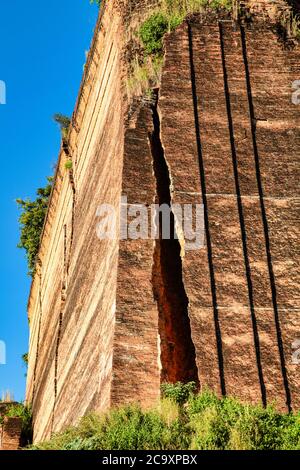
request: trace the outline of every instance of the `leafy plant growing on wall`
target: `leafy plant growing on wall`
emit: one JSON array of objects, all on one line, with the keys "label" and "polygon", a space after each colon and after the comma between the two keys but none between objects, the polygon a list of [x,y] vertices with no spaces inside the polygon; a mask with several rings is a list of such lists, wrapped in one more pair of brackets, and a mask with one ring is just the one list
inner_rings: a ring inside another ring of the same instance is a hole
[{"label": "leafy plant growing on wall", "polygon": [[32,201],[29,199],[24,200],[22,199],[17,199],[17,203],[21,211],[21,214],[19,218],[20,228],[21,233],[20,240],[18,247],[26,250],[29,273],[32,277],[35,271],[36,258],[38,253],[40,243],[40,239],[48,206],[49,199],[52,189],[53,177],[48,177],[46,186],[38,189],[36,193],[37,195],[36,199]]},{"label": "leafy plant growing on wall", "polygon": [[[28,353],[26,353],[21,356],[23,364],[23,365],[26,369],[27,371],[29,358],[28,355]],[[23,375],[26,377],[27,377],[27,372]]]},{"label": "leafy plant growing on wall", "polygon": [[72,170],[73,166],[72,160],[70,159],[68,159],[65,163],[65,168],[68,170]]},{"label": "leafy plant growing on wall", "polygon": [[160,12],[157,12],[150,16],[141,26],[139,33],[140,38],[144,46],[146,53],[151,54],[158,53],[162,51],[163,43],[163,37],[169,29],[169,22],[167,16]]},{"label": "leafy plant growing on wall", "polygon": [[139,36],[143,44],[147,54],[154,54],[162,52],[163,44],[163,38],[165,34],[177,28],[183,21],[188,14],[203,11],[208,8],[212,10],[218,10],[223,9],[229,12],[232,10],[233,0],[185,0],[184,2],[181,0],[163,0],[159,9],[148,17],[142,24],[139,31]]},{"label": "leafy plant growing on wall", "polygon": [[237,0],[161,0],[157,7],[139,26],[135,34],[144,52],[130,63],[130,75],[128,79],[128,87],[130,91],[137,92],[146,92],[158,84],[160,80],[161,69],[163,62],[163,39],[166,33],[170,32],[177,28],[189,14],[204,12],[208,10],[223,11],[231,12]]},{"label": "leafy plant growing on wall", "polygon": [[64,141],[67,137],[69,129],[71,123],[71,119],[68,116],[58,113],[53,116],[54,121],[60,126],[61,134]]},{"label": "leafy plant growing on wall", "polygon": [[26,353],[22,355],[22,360],[26,367],[28,366],[28,353]]}]

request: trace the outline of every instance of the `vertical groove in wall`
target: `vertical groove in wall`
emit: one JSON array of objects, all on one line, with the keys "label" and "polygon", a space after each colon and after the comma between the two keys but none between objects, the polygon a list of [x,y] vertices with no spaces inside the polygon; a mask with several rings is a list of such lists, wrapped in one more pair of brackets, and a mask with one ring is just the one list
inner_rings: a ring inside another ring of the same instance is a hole
[{"label": "vertical groove in wall", "polygon": [[35,361],[33,377],[33,386],[32,399],[32,403],[33,403],[35,396],[36,384],[36,380],[38,361],[39,355],[40,335],[41,331],[42,313],[42,281],[41,264],[39,260],[37,262],[37,268],[39,271],[39,286],[38,290],[39,302],[39,312],[38,327],[37,344]]},{"label": "vertical groove in wall", "polygon": [[240,225],[242,241],[245,268],[247,283],[250,308],[254,340],[258,373],[261,391],[262,402],[265,407],[267,403],[266,390],[263,374],[261,359],[260,343],[254,303],[253,290],[251,271],[248,253],[247,236],[245,224],[244,215],[239,179],[239,175],[234,134],[234,129],[231,110],[231,102],[228,82],[228,78],[225,53],[223,35],[223,29],[221,21],[219,24],[220,38],[220,42],[222,62],[224,82],[224,88],[228,121],[232,159],[234,178]]},{"label": "vertical groove in wall", "polygon": [[204,208],[205,230],[207,245],[208,260],[213,308],[215,329],[217,346],[217,350],[219,367],[220,383],[222,394],[226,396],[226,388],[224,370],[224,363],[222,341],[222,337],[219,319],[218,304],[217,299],[215,275],[213,261],[212,246],[210,232],[210,227],[208,211],[208,204],[206,190],[206,184],[205,169],[202,151],[200,126],[199,121],[198,104],[196,80],[196,75],[194,63],[193,38],[192,26],[188,22],[188,33],[189,45],[190,65],[191,75],[192,93],[194,113],[195,123],[196,138],[198,157],[201,183],[203,204]]},{"label": "vertical groove in wall", "polygon": [[[64,238],[63,257],[64,255],[63,264],[63,271],[61,293],[61,307],[59,317],[58,329],[56,341],[55,355],[54,368],[54,400],[51,423],[51,435],[54,428],[55,410],[57,401],[58,391],[58,369],[59,349],[60,345],[63,320],[64,307],[66,299],[66,295],[67,283],[71,258],[74,235],[75,214],[76,200],[76,192],[73,168],[69,172],[69,181],[71,186],[72,192],[72,203],[71,224],[70,237],[69,250],[68,248],[67,225],[64,225]],[[69,148],[66,146],[64,149],[68,157],[70,158]],[[73,165],[74,163],[73,158],[71,158]]]},{"label": "vertical groove in wall", "polygon": [[53,432],[54,423],[55,415],[55,411],[57,399],[57,393],[58,389],[57,385],[58,365],[58,358],[60,341],[62,324],[63,318],[63,312],[61,309],[60,313],[59,318],[58,332],[56,342],[55,356],[54,371],[54,400],[52,416],[51,431],[51,435]]},{"label": "vertical groove in wall", "polygon": [[267,257],[268,269],[270,281],[276,331],[282,374],[286,397],[286,403],[289,411],[292,411],[291,401],[291,397],[285,361],[284,350],[279,315],[277,301],[277,294],[270,244],[268,223],[264,200],[264,195],[261,176],[259,156],[256,135],[256,122],[253,102],[252,91],[248,59],[245,28],[241,25],[241,37],[247,89],[251,129],[254,155],[256,175],[260,203],[261,213],[263,223],[266,253]]},{"label": "vertical groove in wall", "polygon": [[54,427],[55,411],[57,401],[58,391],[58,368],[59,348],[60,344],[62,327],[63,319],[63,311],[66,298],[66,275],[68,267],[67,257],[67,226],[65,223],[64,228],[64,235],[63,244],[64,242],[63,253],[64,258],[63,261],[63,276],[61,290],[61,302],[58,327],[56,342],[55,350],[54,369],[54,400],[52,413],[51,426],[51,435],[53,432]]},{"label": "vertical groove in wall", "polygon": [[67,266],[67,226],[68,225],[64,224],[64,250],[63,257],[64,255],[63,262],[63,272],[66,272]]},{"label": "vertical groove in wall", "polygon": [[160,121],[157,106],[157,95],[156,103],[152,105],[153,121],[153,132],[149,136],[153,161],[153,167],[156,180],[157,190],[156,196],[157,202],[160,206],[164,204],[170,211],[170,239],[164,239],[162,229],[162,219],[159,220],[159,237],[155,243],[153,270],[153,288],[154,296],[157,302],[159,314],[159,332],[161,343],[161,382],[175,383],[179,381],[184,383],[192,381],[199,385],[198,371],[196,363],[196,354],[192,336],[188,309],[189,303],[184,286],[182,271],[181,246],[175,232],[175,218],[171,209],[170,176],[160,137]]},{"label": "vertical groove in wall", "polygon": [[76,190],[73,170],[70,170],[69,175],[69,180],[71,185],[72,191],[72,206],[71,225],[70,244],[68,256],[66,254],[66,266],[65,275],[68,276],[69,272],[69,268],[70,266],[72,249],[74,236],[75,213],[76,201]]}]

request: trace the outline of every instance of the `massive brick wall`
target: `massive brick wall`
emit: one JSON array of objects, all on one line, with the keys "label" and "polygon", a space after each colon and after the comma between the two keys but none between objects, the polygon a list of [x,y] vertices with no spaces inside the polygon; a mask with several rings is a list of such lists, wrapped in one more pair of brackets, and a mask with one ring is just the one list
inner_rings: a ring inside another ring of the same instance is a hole
[{"label": "massive brick wall", "polygon": [[[169,38],[159,107],[162,121],[162,138],[172,178],[174,202],[202,201],[205,209],[206,227],[206,248],[198,252],[187,252],[183,263],[185,286],[190,303],[189,308],[194,343],[196,347],[200,383],[209,385],[215,389],[253,401],[260,397],[263,402],[276,401],[280,408],[299,407],[299,379],[297,375],[297,365],[292,364],[292,344],[297,338],[300,326],[297,234],[299,230],[299,128],[300,122],[299,109],[291,102],[292,84],[299,75],[299,47],[290,52],[285,50],[270,29],[255,27],[251,31],[239,27],[233,29],[230,23],[215,25],[183,27]],[[175,73],[180,63],[181,75]]]},{"label": "massive brick wall", "polygon": [[[72,121],[68,141],[61,149],[47,217],[42,237],[35,276],[32,284],[28,306],[30,325],[29,362],[27,385],[27,401],[32,403],[34,418],[34,440],[42,440],[69,423],[74,423],[90,409],[106,409],[111,402],[112,364],[114,334],[116,318],[116,296],[119,242],[99,241],[96,231],[98,221],[96,208],[104,202],[118,207],[121,195],[124,146],[124,111],[128,106],[124,92],[124,74],[127,68],[122,59],[124,51],[124,38],[131,28],[130,14],[134,23],[157,1],[149,0],[142,2],[116,0],[108,2],[103,2]],[[68,159],[72,160],[73,166],[71,172],[66,169],[65,164]]]},{"label": "massive brick wall", "polygon": [[[299,47],[287,51],[272,29],[257,22],[249,30],[227,21],[201,21],[196,18],[167,37],[161,88],[154,100],[135,100],[129,112],[123,93],[124,73],[122,34],[129,30],[128,7],[136,20],[138,2],[117,2],[108,2],[100,16],[73,120],[68,145],[62,148],[39,256],[39,261],[29,300],[30,342],[27,399],[33,406],[35,440],[40,440],[76,421],[90,409],[103,410],[111,405],[139,400],[146,406],[158,399],[161,380],[196,380],[200,386],[208,385],[219,393],[228,393],[253,402],[269,403],[275,400],[279,409],[299,408],[298,365],[292,364],[292,345],[300,331],[297,265],[299,261],[296,239],[299,228],[297,173],[299,169],[299,108],[291,103],[292,82],[300,77]],[[201,249],[184,252],[184,241],[140,240],[98,240],[96,209],[103,202],[118,207],[122,193],[132,203],[151,205],[155,202],[204,203],[205,245]],[[74,168],[69,172],[65,167],[66,158],[72,158]],[[156,2],[148,1],[143,6],[146,10]]]},{"label": "massive brick wall", "polygon": [[[75,111],[67,149],[61,149],[55,183],[39,256],[39,263],[32,287],[29,303],[30,329],[31,327],[27,395],[27,400],[33,403],[35,439],[44,438],[67,423],[74,421],[92,407],[100,408],[109,406],[110,400],[111,366],[112,362],[116,280],[118,249],[117,243],[99,242],[96,234],[97,206],[103,201],[116,205],[120,196],[123,146],[123,133],[119,34],[121,30],[120,16],[113,2],[109,2],[99,19],[86,74]],[[65,160],[71,157],[74,169],[70,172],[65,169]]]}]

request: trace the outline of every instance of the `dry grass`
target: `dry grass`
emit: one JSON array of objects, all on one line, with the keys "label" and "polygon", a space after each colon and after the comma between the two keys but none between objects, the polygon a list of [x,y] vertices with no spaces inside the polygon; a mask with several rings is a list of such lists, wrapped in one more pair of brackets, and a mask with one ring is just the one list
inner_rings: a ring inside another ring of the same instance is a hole
[{"label": "dry grass", "polygon": [[131,65],[132,71],[130,75],[127,80],[127,91],[129,96],[136,95],[141,95],[150,93],[151,89],[156,86],[160,82],[162,66],[163,62],[163,57],[155,56],[153,57],[149,56],[145,58],[143,63],[141,65],[137,57]]}]

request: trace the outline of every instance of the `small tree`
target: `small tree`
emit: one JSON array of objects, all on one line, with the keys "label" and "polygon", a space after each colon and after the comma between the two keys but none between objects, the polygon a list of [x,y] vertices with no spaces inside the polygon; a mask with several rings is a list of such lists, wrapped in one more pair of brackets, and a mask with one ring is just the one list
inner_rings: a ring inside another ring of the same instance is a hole
[{"label": "small tree", "polygon": [[53,116],[54,121],[60,126],[60,128],[63,140],[64,139],[66,139],[68,134],[69,128],[71,123],[71,119],[68,116],[58,113]]},{"label": "small tree", "polygon": [[26,250],[29,272],[32,277],[35,271],[35,265],[40,243],[40,239],[48,206],[53,181],[53,177],[47,177],[48,182],[46,186],[37,190],[37,197],[33,202],[29,199],[24,200],[22,199],[17,199],[17,203],[22,212],[19,218],[20,227],[21,233],[20,240],[18,247]]},{"label": "small tree", "polygon": [[[23,367],[25,367],[27,371],[28,365],[28,353],[26,353],[21,356],[23,363]],[[23,374],[26,376],[24,377],[27,377],[27,373]]]},{"label": "small tree", "polygon": [[25,366],[27,367],[28,365],[28,353],[26,353],[22,355],[22,360]]},{"label": "small tree", "polygon": [[139,31],[139,35],[144,47],[147,54],[152,54],[161,53],[163,46],[163,37],[169,28],[169,22],[167,16],[164,14],[159,12],[151,15],[141,26]]}]

